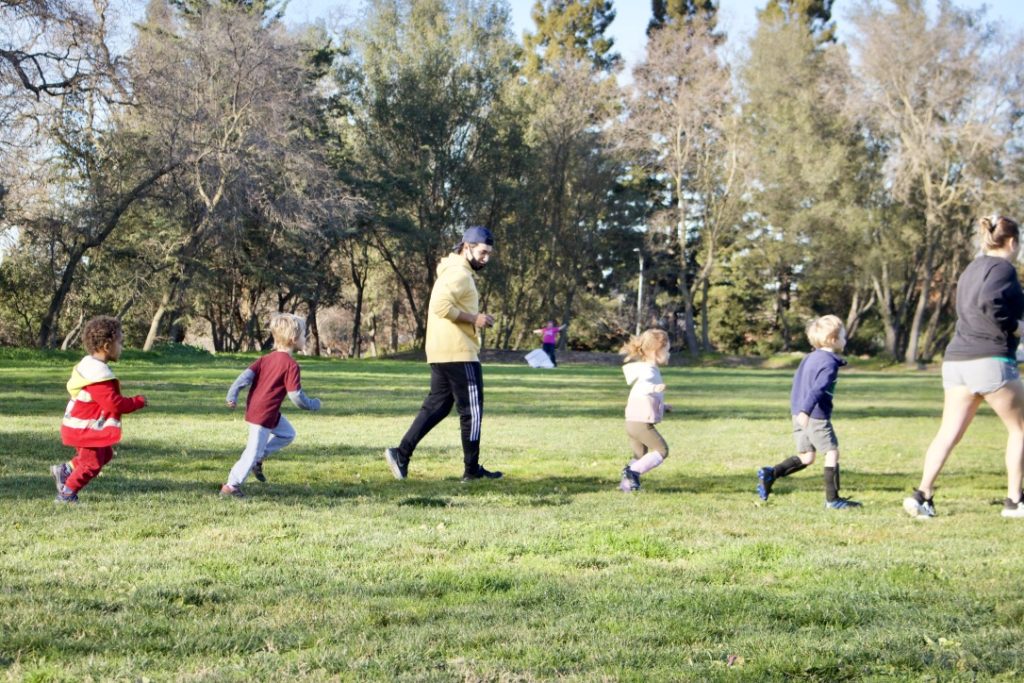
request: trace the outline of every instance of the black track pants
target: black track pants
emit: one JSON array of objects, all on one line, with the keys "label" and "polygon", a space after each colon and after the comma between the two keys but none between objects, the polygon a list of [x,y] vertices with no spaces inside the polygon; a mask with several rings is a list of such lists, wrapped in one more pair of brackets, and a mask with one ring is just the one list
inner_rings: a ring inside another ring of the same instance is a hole
[{"label": "black track pants", "polygon": [[450,413],[452,406],[456,406],[460,417],[461,437],[466,471],[477,471],[483,410],[483,385],[481,364],[477,362],[454,362],[450,363],[430,363],[431,373],[430,391],[425,399],[419,412],[399,445],[399,455],[407,463],[419,442]]}]

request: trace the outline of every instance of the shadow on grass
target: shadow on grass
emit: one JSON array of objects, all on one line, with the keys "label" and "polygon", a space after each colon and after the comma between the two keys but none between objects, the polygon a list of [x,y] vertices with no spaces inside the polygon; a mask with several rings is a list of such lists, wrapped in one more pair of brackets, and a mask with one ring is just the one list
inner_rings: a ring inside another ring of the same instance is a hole
[{"label": "shadow on grass", "polygon": [[[494,498],[497,507],[558,507],[572,504],[579,495],[617,491],[618,473],[614,467],[599,475],[564,474],[553,476],[538,473],[524,479],[512,468],[503,480],[461,483],[461,458],[451,457],[451,476],[420,478],[415,462],[409,480],[393,481],[383,460],[376,464],[380,472],[365,478],[340,478],[336,462],[300,448],[267,461],[268,484],[249,479],[244,486],[249,500],[290,505],[321,507],[353,499],[374,500],[412,509],[453,508],[479,498]],[[125,449],[83,493],[83,500],[104,500],[156,496],[185,497],[216,496],[238,451],[193,451],[186,455],[169,447],[149,447]],[[45,500],[56,493],[47,466],[71,455],[71,449],[55,447],[54,443],[33,433],[20,433],[14,443],[18,450],[4,454],[0,500]],[[755,467],[748,473],[689,476],[672,467],[645,476],[642,496],[736,495],[753,498],[757,480]],[[909,492],[919,473],[915,466],[911,472],[859,472],[855,466],[844,468],[844,492]],[[822,488],[820,467],[811,469],[776,483],[773,498]],[[943,485],[955,486],[956,479],[999,474],[1000,463],[994,458],[991,472],[951,473],[943,476]],[[335,457],[341,459],[366,456],[363,448],[339,448]],[[436,471],[437,458],[431,455],[424,459]],[[54,457],[36,456],[42,452],[55,453]]]}]

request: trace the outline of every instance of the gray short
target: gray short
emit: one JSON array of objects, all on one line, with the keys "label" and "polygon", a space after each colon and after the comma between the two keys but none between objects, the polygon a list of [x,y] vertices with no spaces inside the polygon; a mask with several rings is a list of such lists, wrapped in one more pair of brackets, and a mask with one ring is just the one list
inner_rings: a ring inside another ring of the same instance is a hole
[{"label": "gray short", "polygon": [[948,389],[961,386],[966,387],[971,393],[982,395],[994,392],[1011,382],[1021,379],[1016,361],[1003,358],[991,357],[964,361],[944,361],[942,367],[943,388]]},{"label": "gray short", "polygon": [[810,418],[806,429],[800,426],[797,416],[793,416],[793,433],[798,454],[812,451],[823,452],[838,450],[838,441],[830,420]]}]

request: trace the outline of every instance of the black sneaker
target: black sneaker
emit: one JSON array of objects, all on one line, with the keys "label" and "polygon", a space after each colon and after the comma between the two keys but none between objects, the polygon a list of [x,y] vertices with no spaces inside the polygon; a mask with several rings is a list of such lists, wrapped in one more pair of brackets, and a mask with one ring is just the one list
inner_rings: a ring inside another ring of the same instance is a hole
[{"label": "black sneaker", "polygon": [[1000,515],[1007,518],[1024,518],[1024,498],[1015,502],[1009,498],[1004,498],[1003,508]]},{"label": "black sneaker", "polygon": [[258,461],[251,467],[251,472],[256,479],[264,484],[267,480],[263,471],[262,462]]},{"label": "black sneaker", "polygon": [[503,477],[503,473],[499,471],[488,471],[483,467],[478,465],[475,472],[466,471],[463,475],[462,480],[463,483],[480,479],[499,479]]},{"label": "black sneaker", "polygon": [[395,479],[402,480],[407,479],[408,462],[403,463],[398,449],[389,447],[385,449],[384,454],[385,459]]},{"label": "black sneaker", "polygon": [[920,490],[915,489],[912,496],[905,498],[903,502],[904,509],[911,517],[919,519],[927,519],[935,516],[935,510],[932,498],[925,498]]},{"label": "black sneaker", "polygon": [[638,491],[640,488],[640,475],[634,471],[627,465],[622,471],[619,489],[626,493]]},{"label": "black sneaker", "polygon": [[838,497],[831,501],[825,501],[825,508],[833,510],[847,510],[862,507],[862,503],[846,498]]}]

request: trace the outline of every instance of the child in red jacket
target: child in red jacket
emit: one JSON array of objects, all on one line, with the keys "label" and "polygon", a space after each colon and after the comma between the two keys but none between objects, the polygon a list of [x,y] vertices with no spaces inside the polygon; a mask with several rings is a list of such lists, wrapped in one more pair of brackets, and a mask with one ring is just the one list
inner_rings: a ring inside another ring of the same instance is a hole
[{"label": "child in red jacket", "polygon": [[61,433],[63,444],[76,448],[76,456],[68,463],[53,465],[50,470],[57,487],[57,502],[66,503],[78,502],[77,494],[114,456],[113,446],[121,440],[121,415],[133,412],[148,405],[144,396],[126,397],[121,395],[118,381],[108,364],[119,359],[122,350],[123,336],[120,320],[109,316],[98,316],[87,323],[83,332],[83,343],[88,354],[75,367],[66,387],[71,397],[62,422]]}]

